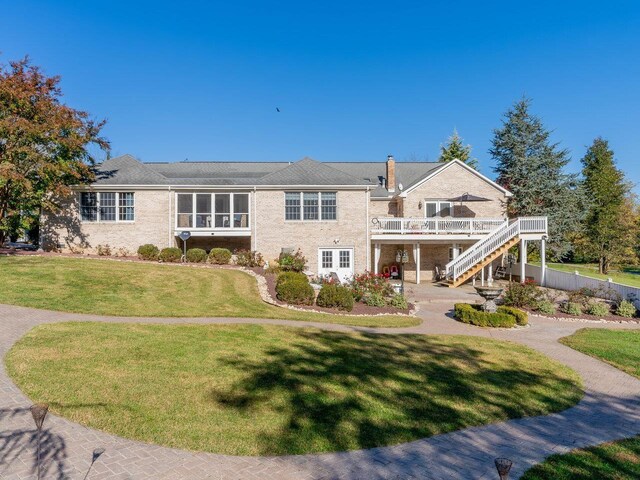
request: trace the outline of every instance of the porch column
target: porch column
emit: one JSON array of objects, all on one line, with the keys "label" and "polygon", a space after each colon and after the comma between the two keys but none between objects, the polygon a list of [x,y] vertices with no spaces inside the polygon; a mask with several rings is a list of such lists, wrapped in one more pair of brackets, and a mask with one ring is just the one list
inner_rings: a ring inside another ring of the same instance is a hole
[{"label": "porch column", "polygon": [[527,241],[521,238],[520,243],[520,282],[523,283],[525,282],[526,273],[526,269],[525,269],[527,261]]},{"label": "porch column", "polygon": [[375,243],[377,244],[374,244],[374,274],[378,274],[379,272],[379,262],[380,258],[381,248],[379,243]]},{"label": "porch column", "polygon": [[544,236],[541,241],[540,251],[541,259],[541,275],[540,284],[541,286],[545,286],[546,282],[546,239]]},{"label": "porch column", "polygon": [[420,255],[420,245],[421,244],[417,243],[413,245],[413,253],[416,266],[416,283],[420,285],[420,272],[421,266]]}]

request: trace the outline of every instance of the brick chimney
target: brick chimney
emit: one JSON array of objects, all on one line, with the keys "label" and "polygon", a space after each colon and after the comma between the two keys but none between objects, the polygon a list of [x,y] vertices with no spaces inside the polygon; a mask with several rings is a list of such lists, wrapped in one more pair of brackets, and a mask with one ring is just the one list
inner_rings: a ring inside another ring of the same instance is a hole
[{"label": "brick chimney", "polygon": [[393,155],[388,155],[386,165],[386,178],[387,188],[388,192],[395,192],[396,179],[395,172],[395,161]]}]

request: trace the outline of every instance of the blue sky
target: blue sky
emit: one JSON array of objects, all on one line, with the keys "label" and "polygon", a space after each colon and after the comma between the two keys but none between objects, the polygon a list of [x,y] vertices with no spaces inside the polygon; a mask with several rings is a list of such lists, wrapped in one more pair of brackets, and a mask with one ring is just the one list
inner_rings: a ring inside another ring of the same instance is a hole
[{"label": "blue sky", "polygon": [[0,48],[2,62],[28,55],[49,74],[61,74],[66,102],[109,121],[104,133],[111,140],[114,154],[131,153],[146,161],[213,160],[295,160],[307,155],[320,160],[382,161],[391,153],[400,161],[414,158],[436,160],[439,148],[455,127],[472,147],[484,173],[493,174],[488,150],[493,129],[499,126],[503,112],[523,94],[533,98],[533,110],[554,133],[553,138],[571,151],[573,171],[577,171],[586,146],[599,134],[609,140],[620,165],[634,183],[640,183],[640,2],[496,2],[379,2],[375,1],[273,2],[125,2],[37,1],[3,2]]}]

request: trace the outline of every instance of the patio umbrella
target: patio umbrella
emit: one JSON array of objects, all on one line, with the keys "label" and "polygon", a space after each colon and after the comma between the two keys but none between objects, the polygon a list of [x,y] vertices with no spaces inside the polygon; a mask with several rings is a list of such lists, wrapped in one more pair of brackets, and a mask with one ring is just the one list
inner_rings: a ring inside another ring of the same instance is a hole
[{"label": "patio umbrella", "polygon": [[467,193],[464,194],[458,197],[448,199],[448,201],[455,202],[473,202],[490,201],[490,199],[483,197],[478,196]]}]

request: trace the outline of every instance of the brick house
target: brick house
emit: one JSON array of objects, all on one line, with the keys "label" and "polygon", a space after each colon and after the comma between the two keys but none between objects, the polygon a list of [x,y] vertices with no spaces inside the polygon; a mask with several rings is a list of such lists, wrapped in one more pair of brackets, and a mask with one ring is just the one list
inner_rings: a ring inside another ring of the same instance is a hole
[{"label": "brick house", "polygon": [[366,270],[381,272],[396,268],[396,252],[408,251],[405,280],[417,282],[434,279],[436,272],[446,271],[451,283],[457,285],[499,261],[509,247],[532,240],[540,241],[543,249],[546,237],[546,218],[506,219],[503,206],[510,193],[463,162],[395,162],[392,156],[385,162],[320,162],[307,158],[294,162],[207,162],[143,163],[128,154],[105,161],[100,166],[95,184],[75,188],[74,196],[63,200],[61,212],[42,216],[41,243],[45,249],[92,251],[102,244],[135,252],[140,244],[151,243],[159,247],[182,246],[179,233],[190,231],[187,247],[243,249],[258,250],[266,260],[276,259],[283,249],[300,249],[308,260],[308,269],[315,274],[335,273],[344,278]]}]

